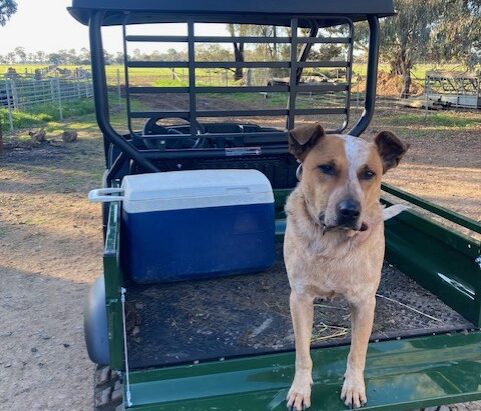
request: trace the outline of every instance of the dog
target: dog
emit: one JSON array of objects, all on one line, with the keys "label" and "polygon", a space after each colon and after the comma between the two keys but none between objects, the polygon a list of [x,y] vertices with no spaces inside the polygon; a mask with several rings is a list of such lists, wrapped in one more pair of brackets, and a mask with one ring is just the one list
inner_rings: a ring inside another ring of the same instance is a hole
[{"label": "dog", "polygon": [[376,301],[375,296],[380,280],[385,248],[384,229],[384,220],[392,217],[404,210],[404,206],[398,205],[383,209],[380,203],[381,181],[383,174],[398,165],[409,146],[389,131],[380,132],[372,142],[348,135],[327,135],[320,124],[298,126],[288,133],[289,152],[295,156],[300,164],[298,171],[299,182],[286,202],[287,224],[284,243],[284,259],[291,289],[290,307],[295,337],[295,376],[287,397],[287,406],[292,410],[303,410],[311,406],[312,364],[310,353],[310,345],[313,322],[313,302],[315,298],[331,298],[342,295],[348,302],[351,310],[352,334],[351,345],[341,393],[341,398],[347,406],[357,408],[367,403],[364,379],[364,371],[368,344],[372,329]]}]

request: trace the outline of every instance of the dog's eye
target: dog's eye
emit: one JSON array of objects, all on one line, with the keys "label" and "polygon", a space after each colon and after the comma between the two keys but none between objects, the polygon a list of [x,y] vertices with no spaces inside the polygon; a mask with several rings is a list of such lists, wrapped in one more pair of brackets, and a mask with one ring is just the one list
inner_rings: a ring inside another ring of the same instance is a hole
[{"label": "dog's eye", "polygon": [[332,164],[322,164],[324,165],[319,165],[318,167],[321,171],[323,173],[327,175],[335,175],[336,171],[335,166]]},{"label": "dog's eye", "polygon": [[365,169],[365,170],[361,172],[360,178],[364,180],[369,180],[373,178],[376,174],[371,170],[369,169]]}]

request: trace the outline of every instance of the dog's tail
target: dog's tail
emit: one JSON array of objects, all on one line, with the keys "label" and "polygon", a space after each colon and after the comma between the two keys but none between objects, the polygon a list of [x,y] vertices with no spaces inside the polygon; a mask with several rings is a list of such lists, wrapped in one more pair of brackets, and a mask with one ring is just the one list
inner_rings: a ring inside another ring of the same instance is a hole
[{"label": "dog's tail", "polygon": [[383,216],[383,220],[385,221],[394,217],[402,212],[411,208],[411,207],[408,206],[403,204],[395,204],[395,205],[385,208],[382,210]]}]

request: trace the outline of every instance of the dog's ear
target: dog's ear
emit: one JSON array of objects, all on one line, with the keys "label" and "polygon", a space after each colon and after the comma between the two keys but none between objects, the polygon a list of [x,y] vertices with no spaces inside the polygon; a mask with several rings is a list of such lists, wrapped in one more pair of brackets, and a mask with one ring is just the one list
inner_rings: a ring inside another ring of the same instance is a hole
[{"label": "dog's ear", "polygon": [[396,135],[391,132],[387,131],[382,131],[376,136],[374,141],[382,161],[383,167],[383,174],[390,169],[396,167],[399,163],[401,159],[409,148],[409,144],[402,142]]},{"label": "dog's ear", "polygon": [[324,136],[325,134],[323,127],[318,123],[316,123],[297,127],[289,131],[288,142],[289,148],[289,152],[295,156],[301,163],[305,158],[310,149],[318,142],[320,138]]}]

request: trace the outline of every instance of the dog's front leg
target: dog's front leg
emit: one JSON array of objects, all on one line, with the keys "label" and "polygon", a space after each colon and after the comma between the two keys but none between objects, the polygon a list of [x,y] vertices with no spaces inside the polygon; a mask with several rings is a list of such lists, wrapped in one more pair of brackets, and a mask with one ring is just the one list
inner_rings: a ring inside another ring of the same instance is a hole
[{"label": "dog's front leg", "polygon": [[341,397],[347,406],[356,408],[360,407],[366,403],[367,399],[365,391],[364,372],[368,343],[372,330],[375,307],[375,298],[374,296],[369,299],[353,305],[351,307],[352,335],[350,351],[348,357],[347,366],[344,383],[342,388]]},{"label": "dog's front leg", "polygon": [[310,402],[312,379],[312,361],[310,355],[310,345],[313,321],[313,298],[307,295],[302,295],[291,290],[290,301],[290,307],[295,337],[296,358],[295,367],[295,377],[287,396],[287,407],[296,410],[302,410],[310,407],[311,401]]}]

